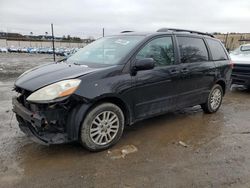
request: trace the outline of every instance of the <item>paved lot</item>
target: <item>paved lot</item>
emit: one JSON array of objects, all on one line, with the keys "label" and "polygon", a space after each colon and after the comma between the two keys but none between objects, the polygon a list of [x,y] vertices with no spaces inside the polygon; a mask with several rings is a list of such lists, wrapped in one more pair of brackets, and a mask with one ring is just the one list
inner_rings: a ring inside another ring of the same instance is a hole
[{"label": "paved lot", "polygon": [[[137,123],[133,126],[126,129],[121,141],[110,150],[96,153],[90,153],[77,144],[56,145],[48,147],[36,144],[29,140],[17,127],[17,123],[11,109],[11,99],[13,82],[17,75],[29,68],[42,62],[52,60],[52,56],[36,55],[6,55],[0,54],[0,187],[83,187],[210,187],[250,187],[250,92],[239,88],[234,88],[224,99],[222,107],[216,114],[210,115],[204,114],[199,106],[182,110]],[[122,157],[121,153],[123,148],[131,148],[134,152]]]}]

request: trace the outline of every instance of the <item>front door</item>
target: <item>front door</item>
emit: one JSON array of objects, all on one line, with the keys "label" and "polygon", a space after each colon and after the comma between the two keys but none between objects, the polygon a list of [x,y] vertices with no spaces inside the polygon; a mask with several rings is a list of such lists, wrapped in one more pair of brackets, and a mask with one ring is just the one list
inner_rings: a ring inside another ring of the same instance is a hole
[{"label": "front door", "polygon": [[135,86],[135,90],[133,99],[135,116],[136,119],[142,119],[153,115],[162,113],[176,108],[176,97],[178,94],[178,84],[180,81],[180,75],[179,66],[175,62],[175,53],[173,40],[171,36],[162,37],[153,39],[146,44],[138,53],[135,58],[137,60],[145,58],[153,58],[156,63],[154,69],[150,70],[138,71],[133,78],[133,82]]}]

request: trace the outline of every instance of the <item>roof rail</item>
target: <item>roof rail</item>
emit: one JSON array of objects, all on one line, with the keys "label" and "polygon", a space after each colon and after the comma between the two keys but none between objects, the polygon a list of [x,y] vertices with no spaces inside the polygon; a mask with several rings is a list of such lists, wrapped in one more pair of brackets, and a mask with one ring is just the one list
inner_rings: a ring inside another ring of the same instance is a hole
[{"label": "roof rail", "polygon": [[135,31],[131,31],[125,30],[125,31],[120,32],[122,33],[126,33],[133,32]]},{"label": "roof rail", "polygon": [[178,32],[186,32],[198,34],[202,35],[206,35],[214,38],[215,37],[211,34],[197,31],[183,29],[169,28],[162,28],[156,31],[159,32],[165,32],[169,31]]}]

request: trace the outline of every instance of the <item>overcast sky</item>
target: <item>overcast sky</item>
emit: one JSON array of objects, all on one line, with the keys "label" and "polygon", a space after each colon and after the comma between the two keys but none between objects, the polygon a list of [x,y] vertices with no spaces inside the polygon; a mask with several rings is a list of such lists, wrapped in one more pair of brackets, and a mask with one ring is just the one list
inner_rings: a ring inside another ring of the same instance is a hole
[{"label": "overcast sky", "polygon": [[17,32],[24,34],[28,34],[32,31],[35,35],[50,32],[50,23],[54,23],[54,29],[57,36],[67,35],[83,37],[92,36],[96,37],[101,36],[103,26],[106,34],[112,34],[117,33],[123,30],[144,31],[154,31],[162,27],[169,27],[191,29],[206,32],[250,32],[250,0],[207,0],[205,1],[197,0],[108,0],[41,0],[0,0],[0,31]]}]

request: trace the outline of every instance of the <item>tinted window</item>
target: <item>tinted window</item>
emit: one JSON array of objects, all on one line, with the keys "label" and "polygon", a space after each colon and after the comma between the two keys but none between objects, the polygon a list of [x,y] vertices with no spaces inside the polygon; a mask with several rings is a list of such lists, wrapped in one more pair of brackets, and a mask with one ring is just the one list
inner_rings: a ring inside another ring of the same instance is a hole
[{"label": "tinted window", "polygon": [[208,59],[208,53],[205,44],[203,40],[198,38],[184,37],[177,37],[180,51],[181,61],[183,63],[200,62],[209,60]]},{"label": "tinted window", "polygon": [[206,39],[210,49],[212,55],[212,59],[215,60],[223,60],[228,59],[228,58],[223,48],[221,43],[218,41],[210,39]]},{"label": "tinted window", "polygon": [[162,66],[174,64],[174,55],[172,39],[171,37],[161,37],[163,38],[158,38],[151,41],[144,47],[140,50],[136,57],[136,59],[151,58],[153,58],[156,62],[156,66]]}]

